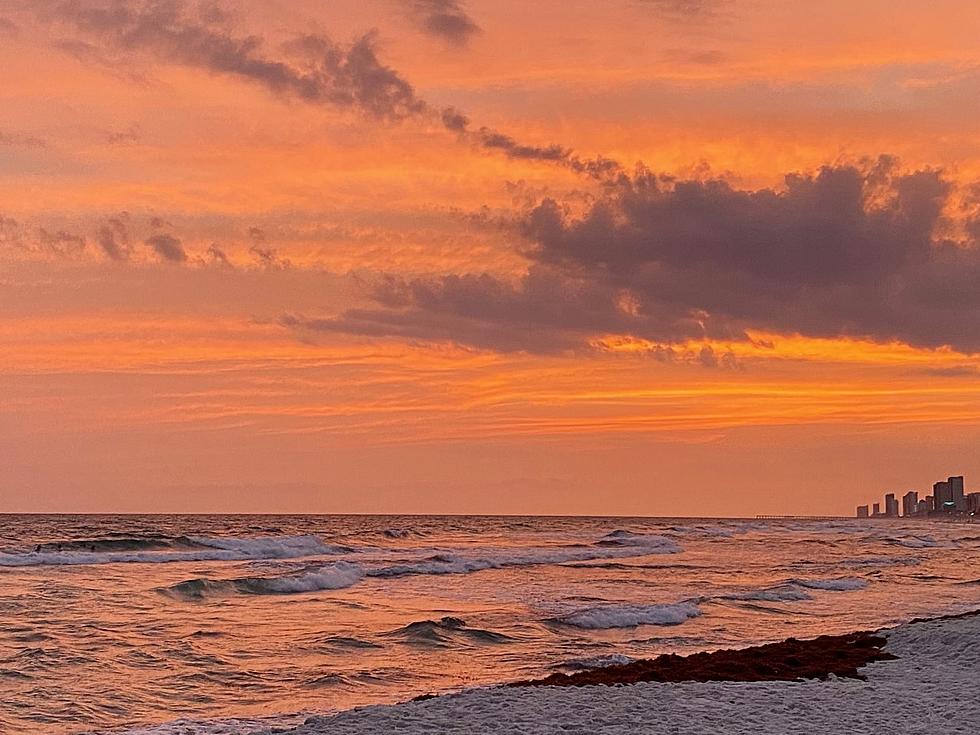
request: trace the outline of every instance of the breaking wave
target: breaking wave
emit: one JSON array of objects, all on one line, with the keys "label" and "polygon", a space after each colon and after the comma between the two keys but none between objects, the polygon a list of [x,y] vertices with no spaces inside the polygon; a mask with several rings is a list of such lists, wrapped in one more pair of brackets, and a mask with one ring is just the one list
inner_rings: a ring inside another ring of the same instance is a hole
[{"label": "breaking wave", "polygon": [[347,553],[353,550],[349,547],[325,543],[319,537],[311,535],[233,538],[190,536],[174,538],[115,538],[38,544],[32,551],[23,553],[0,553],[0,567],[80,565],[118,563],[161,563],[195,561],[240,561],[270,559],[286,559]]},{"label": "breaking wave", "polygon": [[701,615],[701,611],[696,603],[687,601],[672,604],[644,605],[623,604],[615,605],[604,605],[581,610],[553,619],[559,623],[585,629],[607,629],[636,627],[642,625],[654,625],[659,626],[678,625]]},{"label": "breaking wave", "polygon": [[215,580],[204,578],[196,578],[175,584],[159,591],[168,596],[187,601],[198,601],[214,596],[233,594],[278,595],[341,589],[352,586],[362,579],[363,573],[359,566],[343,561],[339,561],[331,565],[309,569],[304,572],[276,577],[246,577],[234,579]]}]

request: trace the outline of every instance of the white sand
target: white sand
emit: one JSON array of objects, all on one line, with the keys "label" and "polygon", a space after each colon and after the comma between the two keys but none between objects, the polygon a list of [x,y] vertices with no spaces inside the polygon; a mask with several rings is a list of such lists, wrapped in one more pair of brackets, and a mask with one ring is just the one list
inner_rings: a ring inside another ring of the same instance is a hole
[{"label": "white sand", "polygon": [[484,689],[401,705],[365,707],[333,716],[312,718],[289,735],[343,735],[437,733],[615,734],[640,733],[682,735],[784,733],[838,733],[878,735],[883,733],[980,734],[980,615],[968,618],[903,625],[888,632],[888,650],[900,658],[866,666],[867,682],[837,679],[821,682],[639,684],[615,687]]}]

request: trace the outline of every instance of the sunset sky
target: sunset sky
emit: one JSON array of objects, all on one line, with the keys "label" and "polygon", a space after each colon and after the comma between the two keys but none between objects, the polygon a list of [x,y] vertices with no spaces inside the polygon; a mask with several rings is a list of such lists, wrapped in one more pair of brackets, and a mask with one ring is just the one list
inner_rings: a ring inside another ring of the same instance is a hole
[{"label": "sunset sky", "polygon": [[980,5],[965,1],[586,0],[0,0],[0,511],[199,511],[568,513],[668,515],[847,514],[886,491],[922,490],[951,473],[980,481]]}]

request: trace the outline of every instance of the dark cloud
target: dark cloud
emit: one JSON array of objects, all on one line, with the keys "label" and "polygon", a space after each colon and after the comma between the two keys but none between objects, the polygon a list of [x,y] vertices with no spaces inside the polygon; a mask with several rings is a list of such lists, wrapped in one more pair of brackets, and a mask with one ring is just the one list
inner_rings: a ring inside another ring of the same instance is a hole
[{"label": "dark cloud", "polygon": [[75,256],[83,251],[86,245],[85,237],[63,230],[50,231],[42,227],[37,229],[37,243],[46,252],[63,257]]},{"label": "dark cloud", "polygon": [[145,243],[148,246],[159,256],[166,261],[176,263],[182,263],[187,260],[187,256],[179,239],[169,234],[161,233],[146,238]]},{"label": "dark cloud", "polygon": [[480,28],[466,12],[459,0],[401,0],[423,31],[442,40],[455,45],[465,45],[476,34],[480,32]]},{"label": "dark cloud", "polygon": [[123,217],[108,219],[97,231],[96,240],[105,255],[111,259],[119,261],[128,259],[131,253],[128,229]]},{"label": "dark cloud", "polygon": [[[943,211],[952,199],[951,187],[936,170],[901,173],[893,160],[885,159],[865,164],[828,166],[812,174],[790,174],[780,189],[741,190],[722,180],[675,180],[642,171],[576,215],[548,198],[526,213],[519,225],[530,246],[531,267],[526,277],[512,282],[484,274],[405,280],[387,278],[370,284],[369,295],[377,305],[306,325],[310,328],[377,335],[450,340],[491,349],[545,352],[584,347],[603,334],[627,335],[665,345],[694,340],[746,341],[748,330],[822,337],[851,337],[932,347],[948,346],[967,352],[980,352],[980,243],[969,235],[962,241],[946,240]],[[720,362],[724,357],[705,353],[702,363]]]},{"label": "dark cloud", "polygon": [[216,244],[212,243],[208,248],[206,252],[205,264],[215,265],[227,268],[231,267],[231,264],[225,252]]},{"label": "dark cloud", "polygon": [[[412,85],[395,70],[381,62],[377,53],[377,34],[372,30],[344,46],[321,34],[297,35],[273,52],[261,36],[236,33],[229,14],[217,2],[193,3],[177,0],[37,0],[40,15],[70,28],[77,37],[60,39],[56,45],[80,60],[98,65],[141,82],[146,80],[132,66],[130,55],[148,55],[161,62],[178,64],[248,80],[275,94],[309,103],[357,110],[372,117],[391,122],[414,118],[439,121],[448,130],[478,147],[517,159],[534,160],[560,165],[596,178],[606,178],[622,167],[609,159],[581,159],[570,150],[557,144],[529,145],[488,127],[470,130],[467,116],[455,108],[434,109],[418,96]],[[432,32],[454,42],[463,42],[478,29],[455,0],[410,0],[410,6]]]},{"label": "dark cloud", "polygon": [[104,0],[100,1],[54,0],[42,4],[47,15],[86,37],[61,42],[80,57],[94,56],[108,48],[118,52],[149,55],[159,60],[246,79],[280,95],[301,99],[309,103],[354,108],[380,119],[397,120],[421,114],[427,108],[409,83],[377,58],[375,33],[367,33],[346,46],[321,35],[309,34],[297,37],[284,45],[280,57],[271,54],[261,36],[237,34],[231,26],[228,15],[214,2],[195,4],[178,0]]},{"label": "dark cloud", "polygon": [[570,151],[556,144],[545,146],[533,146],[520,143],[510,136],[485,127],[476,132],[476,138],[484,148],[503,151],[508,157],[520,159],[530,159],[550,161],[562,161],[568,159],[571,154]]}]

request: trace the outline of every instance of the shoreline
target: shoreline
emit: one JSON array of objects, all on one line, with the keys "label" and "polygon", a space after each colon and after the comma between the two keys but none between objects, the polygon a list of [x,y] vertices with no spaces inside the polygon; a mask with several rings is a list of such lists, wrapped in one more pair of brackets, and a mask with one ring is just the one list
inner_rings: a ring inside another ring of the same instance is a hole
[{"label": "shoreline", "polygon": [[311,717],[300,727],[285,731],[291,735],[357,735],[389,730],[407,733],[485,732],[562,733],[572,730],[593,733],[682,733],[686,734],[780,732],[821,733],[894,731],[904,733],[972,733],[980,731],[980,697],[976,693],[976,671],[980,670],[980,612],[980,607],[966,612],[916,619],[889,628],[802,640],[792,638],[776,643],[681,656],[670,654],[609,667],[439,695],[425,695],[400,704],[361,707],[334,715]]}]

